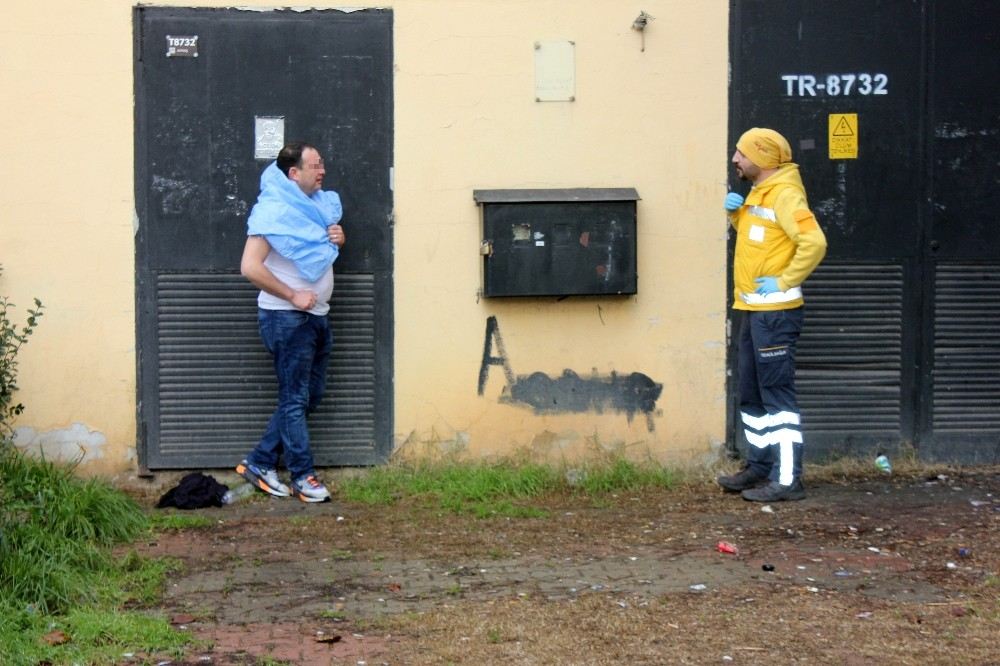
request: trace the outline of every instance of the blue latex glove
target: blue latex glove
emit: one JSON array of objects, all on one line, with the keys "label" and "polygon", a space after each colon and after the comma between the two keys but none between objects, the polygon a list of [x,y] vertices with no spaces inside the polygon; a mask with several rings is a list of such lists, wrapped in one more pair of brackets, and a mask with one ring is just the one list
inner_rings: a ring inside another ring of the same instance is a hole
[{"label": "blue latex glove", "polygon": [[743,205],[744,201],[744,197],[735,192],[729,192],[726,196],[724,202],[724,208],[729,212],[735,211]]},{"label": "blue latex glove", "polygon": [[778,285],[778,279],[775,277],[766,276],[755,279],[755,282],[758,286],[756,293],[760,295],[765,296],[771,293],[782,291],[781,290]]}]

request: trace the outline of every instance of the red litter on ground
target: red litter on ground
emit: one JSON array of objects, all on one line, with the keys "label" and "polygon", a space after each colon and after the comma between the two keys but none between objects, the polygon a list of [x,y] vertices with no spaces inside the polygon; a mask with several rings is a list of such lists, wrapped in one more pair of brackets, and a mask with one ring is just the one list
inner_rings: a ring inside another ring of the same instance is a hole
[{"label": "red litter on ground", "polygon": [[731,543],[724,541],[718,541],[716,548],[720,553],[734,554],[735,555],[739,553],[739,550],[737,546]]}]

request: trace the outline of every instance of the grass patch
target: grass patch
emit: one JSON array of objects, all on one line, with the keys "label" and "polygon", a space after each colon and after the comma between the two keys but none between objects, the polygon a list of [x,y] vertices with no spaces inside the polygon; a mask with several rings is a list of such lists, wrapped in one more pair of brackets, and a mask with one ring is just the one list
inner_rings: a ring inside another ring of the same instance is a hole
[{"label": "grass patch", "polygon": [[546,517],[547,512],[528,503],[532,499],[551,493],[576,492],[598,497],[611,493],[648,487],[672,487],[680,475],[653,463],[637,464],[624,459],[615,459],[589,468],[567,471],[546,465],[523,463],[462,463],[452,462],[397,464],[371,469],[365,474],[345,480],[340,487],[342,496],[351,501],[374,505],[391,505],[404,499],[431,501],[449,512],[471,514],[481,518],[500,516],[520,518]]},{"label": "grass patch", "polygon": [[123,609],[151,603],[160,597],[165,578],[177,562],[142,558],[132,551],[116,560],[110,549],[149,531],[151,525],[140,507],[122,493],[99,481],[77,479],[71,467],[27,456],[0,441],[0,663],[21,664],[116,663],[124,652],[146,652],[176,649],[190,639],[174,631],[165,620]]},{"label": "grass patch", "polygon": [[585,469],[577,483],[580,489],[587,494],[597,496],[604,494],[643,488],[669,488],[675,486],[680,480],[680,473],[661,466],[649,464],[639,465],[623,459],[616,459],[605,465]]},{"label": "grass patch", "polygon": [[47,663],[56,664],[121,664],[123,654],[181,656],[184,648],[190,641],[189,637],[174,630],[166,620],[134,612],[120,612],[114,609],[90,607],[77,607],[62,615],[53,616],[27,612],[9,606],[0,611],[0,656],[3,664],[22,665]]},{"label": "grass patch", "polygon": [[862,479],[916,478],[920,477],[931,478],[941,475],[953,477],[962,473],[962,469],[953,465],[921,461],[913,449],[902,449],[893,453],[887,454],[891,462],[892,472],[887,474],[876,467],[874,461],[875,455],[861,457],[855,456],[832,457],[807,465],[805,469],[805,477],[807,481],[831,482],[835,483],[856,481]]},{"label": "grass patch", "polygon": [[184,566],[179,559],[167,557],[152,559],[141,556],[131,549],[126,555],[115,561],[115,569],[111,574],[121,592],[118,602],[123,605],[132,605],[149,606],[158,602],[162,597],[162,593],[168,576],[181,572]]},{"label": "grass patch", "polygon": [[213,527],[217,524],[214,520],[204,516],[173,513],[158,513],[148,517],[151,530],[159,532],[166,531],[179,531],[191,529],[205,529]]},{"label": "grass patch", "polygon": [[256,666],[293,666],[293,663],[288,661],[278,659],[270,655],[266,655],[258,658],[256,662]]},{"label": "grass patch", "polygon": [[340,610],[327,609],[329,610],[324,610],[319,613],[319,617],[323,619],[330,619],[334,620],[341,621],[345,620],[347,616],[345,612]]},{"label": "grass patch", "polygon": [[0,584],[3,598],[31,605],[41,612],[64,612],[71,604],[98,601],[100,594],[90,579],[91,573],[108,571],[112,566],[109,550],[112,545],[131,540],[148,528],[148,521],[138,505],[121,493],[96,480],[83,481],[74,477],[70,468],[21,454],[8,445],[0,445]]}]

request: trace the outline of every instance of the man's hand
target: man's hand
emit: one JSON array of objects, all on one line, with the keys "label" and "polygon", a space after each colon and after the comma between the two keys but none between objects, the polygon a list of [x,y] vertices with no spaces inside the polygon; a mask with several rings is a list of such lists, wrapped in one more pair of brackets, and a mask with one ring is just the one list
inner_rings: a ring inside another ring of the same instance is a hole
[{"label": "man's hand", "polygon": [[758,286],[756,293],[763,296],[773,293],[782,291],[778,285],[778,280],[776,277],[766,276],[755,279],[755,282]]},{"label": "man's hand", "polygon": [[725,210],[732,212],[737,210],[744,204],[744,197],[735,192],[730,192],[725,196],[724,205]]},{"label": "man's hand", "polygon": [[306,290],[296,290],[293,295],[291,302],[298,309],[306,311],[311,310],[315,305],[317,300],[317,296],[314,292]]},{"label": "man's hand", "polygon": [[346,236],[341,225],[337,224],[328,226],[328,238],[330,242],[338,246],[338,247],[343,246],[346,240]]}]

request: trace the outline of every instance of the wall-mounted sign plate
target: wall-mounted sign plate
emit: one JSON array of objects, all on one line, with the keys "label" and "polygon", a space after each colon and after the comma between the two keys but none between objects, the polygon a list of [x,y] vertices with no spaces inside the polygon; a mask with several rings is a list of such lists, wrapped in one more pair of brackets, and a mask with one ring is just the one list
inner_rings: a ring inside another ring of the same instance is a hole
[{"label": "wall-mounted sign plate", "polygon": [[285,131],[284,124],[284,117],[266,116],[256,116],[254,137],[255,153],[254,158],[260,160],[275,159],[284,144]]},{"label": "wall-mounted sign plate", "polygon": [[829,159],[857,159],[859,146],[858,125],[858,113],[838,113],[829,115]]},{"label": "wall-mounted sign plate", "polygon": [[198,57],[198,35],[176,36],[170,35],[166,35],[166,44],[167,46],[166,57]]},{"label": "wall-mounted sign plate", "polygon": [[571,41],[535,42],[535,91],[536,101],[575,101],[575,44]]}]

